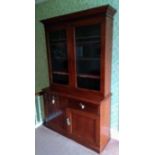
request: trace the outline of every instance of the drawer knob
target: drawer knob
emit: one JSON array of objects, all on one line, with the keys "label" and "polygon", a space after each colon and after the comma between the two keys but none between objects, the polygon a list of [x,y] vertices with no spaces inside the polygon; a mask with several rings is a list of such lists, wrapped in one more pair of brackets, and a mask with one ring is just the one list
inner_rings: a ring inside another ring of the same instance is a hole
[{"label": "drawer knob", "polygon": [[81,109],[85,109],[85,105],[81,103],[80,104]]},{"label": "drawer knob", "polygon": [[52,104],[55,104],[55,97],[53,95],[52,100]]}]

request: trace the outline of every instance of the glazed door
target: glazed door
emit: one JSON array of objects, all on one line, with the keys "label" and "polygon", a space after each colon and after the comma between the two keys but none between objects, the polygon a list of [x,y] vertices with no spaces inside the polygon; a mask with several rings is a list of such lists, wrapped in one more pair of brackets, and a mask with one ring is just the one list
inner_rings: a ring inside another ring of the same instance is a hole
[{"label": "glazed door", "polygon": [[73,138],[83,142],[84,143],[95,145],[100,145],[98,144],[99,140],[99,117],[96,116],[96,115],[86,112],[82,112],[82,111],[69,108],[67,110],[67,128],[68,132]]},{"label": "glazed door", "polygon": [[50,57],[49,58],[50,72],[51,73],[50,77],[52,77],[52,82],[56,84],[59,84],[68,85],[69,81],[68,63],[68,59],[67,42],[67,31],[65,28],[63,29],[52,31],[48,33],[49,47],[49,53]]},{"label": "glazed door", "polygon": [[46,114],[45,112],[46,117],[45,120],[46,124],[49,128],[56,129],[54,130],[65,132],[66,130],[66,109],[68,102],[67,98],[66,98],[59,96],[58,96],[54,94],[46,94],[45,100],[46,98],[45,105],[45,110]]},{"label": "glazed door", "polygon": [[101,50],[100,43],[101,45],[100,28],[100,24],[96,24],[98,25],[89,25],[79,26],[75,27],[75,33],[76,51],[76,62],[77,80],[77,87],[80,88],[95,90],[99,91],[100,89],[100,58]]}]

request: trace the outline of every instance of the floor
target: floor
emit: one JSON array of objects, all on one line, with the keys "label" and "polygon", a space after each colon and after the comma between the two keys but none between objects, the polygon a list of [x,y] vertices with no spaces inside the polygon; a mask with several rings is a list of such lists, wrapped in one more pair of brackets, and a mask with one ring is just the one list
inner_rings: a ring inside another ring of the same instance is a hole
[{"label": "floor", "polygon": [[[40,127],[36,129],[35,134],[35,155],[99,155],[98,153],[95,152],[65,137],[51,130],[50,130],[43,126],[40,126]],[[100,155],[117,155],[119,154],[119,142],[115,140],[110,140],[110,141],[103,152]]]}]

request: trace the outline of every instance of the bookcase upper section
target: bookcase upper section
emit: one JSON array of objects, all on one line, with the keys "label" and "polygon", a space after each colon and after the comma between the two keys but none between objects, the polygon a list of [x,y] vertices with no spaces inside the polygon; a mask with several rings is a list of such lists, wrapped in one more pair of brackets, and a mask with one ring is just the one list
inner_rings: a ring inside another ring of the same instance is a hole
[{"label": "bookcase upper section", "polygon": [[117,11],[108,5],[103,6],[78,12],[57,17],[55,17],[40,21],[45,25],[46,40],[48,60],[50,86],[62,87],[62,88],[75,90],[84,91],[88,91],[102,94],[105,96],[110,94],[111,69],[112,29],[112,23],[114,13]]}]

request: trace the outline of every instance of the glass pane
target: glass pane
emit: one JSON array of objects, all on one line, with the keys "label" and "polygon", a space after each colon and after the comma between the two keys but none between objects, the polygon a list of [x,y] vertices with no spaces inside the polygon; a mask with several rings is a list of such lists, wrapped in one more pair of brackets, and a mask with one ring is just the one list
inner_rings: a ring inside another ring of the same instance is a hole
[{"label": "glass pane", "polygon": [[[76,56],[78,83],[78,87],[86,88],[91,89],[99,90],[99,86],[100,82],[99,78],[100,74],[100,50],[101,52],[100,45],[100,25],[93,25],[89,26],[85,26],[77,27],[76,30],[75,34],[76,36]],[[87,77],[91,78],[93,79],[87,79]],[[89,82],[94,82],[91,84],[87,82]],[[84,80],[87,83],[83,83]],[[80,75],[80,79],[79,77]],[[95,81],[94,79],[95,77]],[[90,76],[91,75],[93,76]],[[82,83],[84,84],[81,84]]]},{"label": "glass pane", "polygon": [[55,72],[59,72],[59,74],[53,74],[53,80],[54,83],[67,84],[68,84],[68,76],[65,75],[61,75],[61,71],[64,74],[64,73],[68,73],[68,65],[67,52],[67,48],[66,31],[64,30],[57,30],[59,31],[50,32],[49,35],[50,45],[51,55],[52,71],[53,73]]},{"label": "glass pane", "polygon": [[54,59],[61,58],[67,58],[67,54],[66,41],[58,41],[60,42],[55,42],[51,43],[52,56]]},{"label": "glass pane", "polygon": [[65,75],[53,74],[53,82],[55,83],[64,84],[68,84],[68,75]]},{"label": "glass pane", "polygon": [[55,31],[51,33],[50,32],[51,36],[50,37],[51,41],[59,41],[66,40],[66,31],[64,30],[58,30],[56,31]]},{"label": "glass pane", "polygon": [[100,71],[100,63],[99,59],[91,59],[93,60],[87,59],[78,59],[77,62],[77,70],[78,74],[83,74],[94,75],[98,75],[99,77]]},{"label": "glass pane", "polygon": [[68,68],[68,66],[67,62],[68,64],[67,59],[53,59],[52,62],[52,67],[53,71],[61,71],[59,72],[63,71],[61,72],[67,72]]},{"label": "glass pane", "polygon": [[78,79],[78,86],[82,88],[90,89],[95,90],[100,90],[100,83],[99,79],[84,78],[82,78],[78,77],[77,81]]},{"label": "glass pane", "polygon": [[100,35],[100,25],[90,25],[88,26],[83,26],[76,28],[76,39],[84,38],[91,37],[89,38],[94,37],[99,37]]},{"label": "glass pane", "polygon": [[[65,130],[66,128],[66,124],[65,117],[66,119],[65,113],[66,115],[66,109],[68,104],[66,103],[68,103],[68,99],[64,98],[65,97],[60,97],[54,94],[49,94],[47,95],[48,99],[47,101],[46,99],[47,105],[46,103],[47,109],[46,117],[45,119],[46,123],[49,127],[54,126],[62,130]],[[63,105],[61,104],[63,101]],[[53,103],[55,104],[50,104]]]}]

